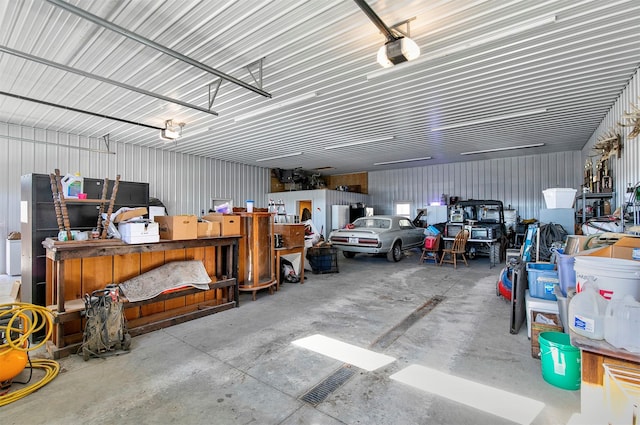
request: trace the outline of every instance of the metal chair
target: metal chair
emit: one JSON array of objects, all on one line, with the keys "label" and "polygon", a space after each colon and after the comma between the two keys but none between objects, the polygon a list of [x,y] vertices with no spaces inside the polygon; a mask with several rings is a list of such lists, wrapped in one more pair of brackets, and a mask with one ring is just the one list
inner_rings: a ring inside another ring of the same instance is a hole
[{"label": "metal chair", "polygon": [[[452,247],[447,249],[443,249],[443,250],[439,265],[442,265],[443,262],[454,264],[454,268],[457,268],[457,258],[459,254],[461,256],[466,266],[468,267],[468,265],[465,254],[466,250],[466,244],[469,237],[469,231],[465,229],[459,232],[456,236],[453,242]],[[450,258],[446,259],[447,255]]]},{"label": "metal chair", "polygon": [[434,261],[434,264],[438,264],[440,259],[439,253],[440,249],[441,235],[439,234],[433,238],[436,240],[429,240],[429,237],[426,237],[424,243],[421,256],[419,262],[420,265],[426,260],[430,259]]}]

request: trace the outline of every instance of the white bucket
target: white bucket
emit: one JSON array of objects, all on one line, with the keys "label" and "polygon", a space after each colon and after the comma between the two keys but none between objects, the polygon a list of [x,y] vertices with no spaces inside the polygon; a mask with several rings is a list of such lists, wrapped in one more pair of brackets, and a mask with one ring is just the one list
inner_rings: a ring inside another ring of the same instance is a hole
[{"label": "white bucket", "polygon": [[595,283],[599,289],[600,295],[609,300],[613,298],[622,298],[626,295],[631,295],[636,301],[640,301],[640,262],[622,259],[590,256],[576,256],[575,259],[574,269],[576,273],[576,288],[577,292],[581,292],[586,282]]}]

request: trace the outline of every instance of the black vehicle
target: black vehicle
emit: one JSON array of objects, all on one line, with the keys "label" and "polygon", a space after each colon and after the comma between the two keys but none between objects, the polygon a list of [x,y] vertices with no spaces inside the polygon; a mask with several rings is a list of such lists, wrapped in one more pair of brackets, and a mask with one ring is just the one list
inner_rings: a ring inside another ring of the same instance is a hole
[{"label": "black vehicle", "polygon": [[470,239],[477,241],[491,241],[495,239],[495,243],[475,242],[469,240],[467,247],[470,259],[479,254],[489,256],[492,264],[498,264],[503,256],[502,251],[506,249],[507,231],[505,224],[503,202],[496,200],[469,200],[460,201],[450,208],[449,220],[445,229],[445,236],[452,237],[464,228],[470,228]]}]

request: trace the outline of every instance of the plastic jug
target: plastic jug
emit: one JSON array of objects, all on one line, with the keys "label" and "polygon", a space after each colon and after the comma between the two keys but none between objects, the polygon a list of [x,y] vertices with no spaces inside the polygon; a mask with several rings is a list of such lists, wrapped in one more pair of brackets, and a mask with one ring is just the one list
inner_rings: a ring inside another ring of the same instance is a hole
[{"label": "plastic jug", "polygon": [[63,194],[65,198],[78,198],[78,194],[83,193],[83,177],[81,177],[80,173],[76,171],[75,175],[68,174],[61,179],[63,190]]},{"label": "plastic jug", "polygon": [[632,296],[628,295],[621,299],[613,299],[609,301],[605,312],[604,323],[604,337],[607,342],[617,348],[622,348],[635,353],[640,353],[640,315],[640,302],[636,301]]},{"label": "plastic jug", "polygon": [[604,317],[607,306],[607,300],[599,295],[597,287],[593,283],[588,283],[583,286],[583,290],[575,295],[570,301],[568,309],[568,320],[570,329],[580,335],[593,339],[600,340],[604,339]]}]

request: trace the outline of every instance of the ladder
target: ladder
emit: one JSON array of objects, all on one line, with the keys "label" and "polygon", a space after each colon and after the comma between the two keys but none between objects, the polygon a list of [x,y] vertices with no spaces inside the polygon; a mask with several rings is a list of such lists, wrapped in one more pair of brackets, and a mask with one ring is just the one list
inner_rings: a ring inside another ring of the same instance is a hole
[{"label": "ladder", "polygon": [[[66,232],[66,240],[72,240],[71,227],[68,212],[67,203],[73,203],[100,204],[96,227],[100,235],[100,239],[107,239],[107,230],[110,223],[110,219],[116,199],[120,179],[120,175],[117,175],[110,196],[107,200],[107,196],[109,181],[108,177],[104,179],[101,197],[100,199],[69,199],[65,198],[62,185],[62,178],[59,169],[55,169],[55,173],[50,173],[50,180],[52,193],[58,228],[60,232]],[[107,203],[106,219],[102,218]]]}]

